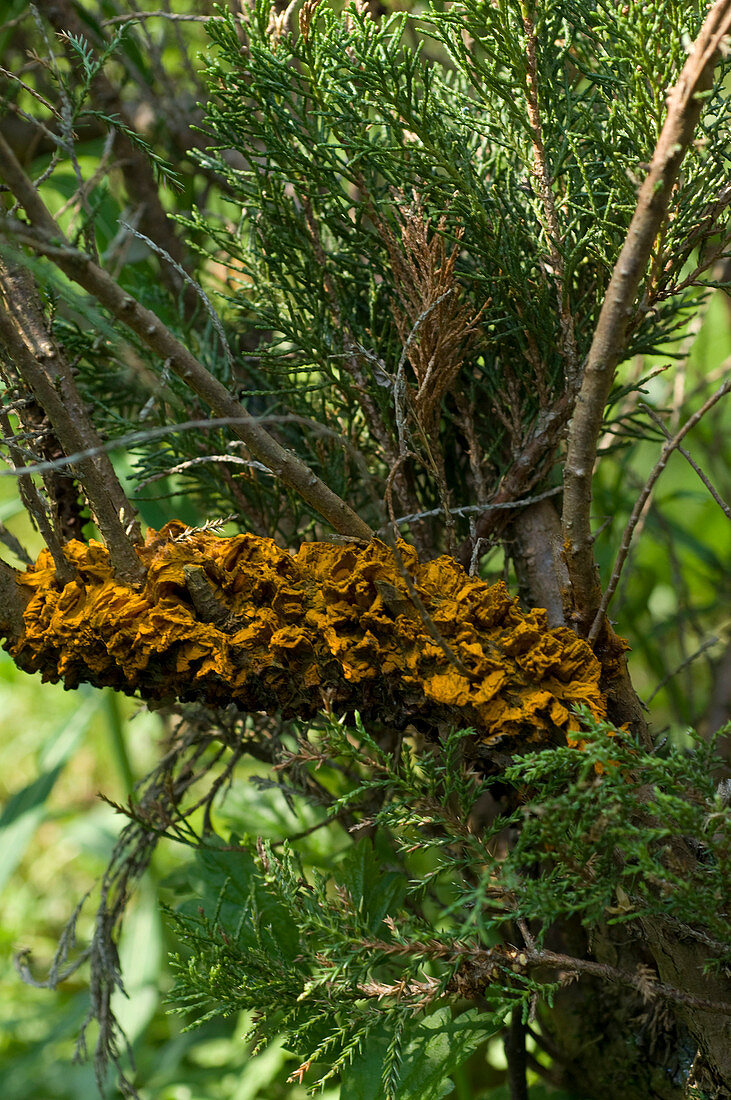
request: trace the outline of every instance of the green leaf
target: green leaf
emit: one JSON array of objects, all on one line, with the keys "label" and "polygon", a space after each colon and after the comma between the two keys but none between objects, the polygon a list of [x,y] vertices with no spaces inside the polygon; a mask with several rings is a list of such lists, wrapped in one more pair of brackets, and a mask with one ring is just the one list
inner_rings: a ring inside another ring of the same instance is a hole
[{"label": "green leaf", "polygon": [[143,885],[138,903],[131,910],[126,918],[120,946],[120,963],[124,981],[126,996],[117,990],[112,997],[112,1009],[120,1026],[131,1043],[141,1036],[155,1013],[160,997],[160,973],[163,960],[162,924],[157,892],[155,885],[147,879]]},{"label": "green leaf", "polygon": [[405,1030],[403,1057],[399,1084],[391,1097],[384,1097],[381,1083],[382,1069],[390,1037],[385,1028],[366,1042],[362,1051],[342,1074],[341,1095],[349,1100],[440,1100],[453,1090],[451,1074],[484,1042],[502,1027],[502,1019],[484,1015],[474,1008],[454,1019],[447,1007],[438,1009],[429,1016],[407,1026]]},{"label": "green leaf", "polygon": [[406,893],[406,881],[403,875],[395,872],[383,872],[383,860],[377,858],[371,839],[362,839],[349,850],[339,866],[337,876],[338,883],[347,888],[356,905],[373,930],[377,931],[385,916],[399,909]]},{"label": "green leaf", "polygon": [[60,775],[99,706],[100,696],[95,693],[82,704],[71,719],[58,728],[50,737],[41,754],[39,775],[32,782],[14,793],[8,800],[0,817],[0,890],[12,874],[22,858],[36,830],[47,815],[47,801]]},{"label": "green leaf", "polygon": [[[266,932],[276,944],[279,952],[292,959],[298,952],[300,945],[298,932],[289,911],[268,888],[253,858],[248,852],[208,849],[197,852],[191,871],[191,885],[195,897],[179,906],[181,914],[194,917],[202,911],[208,919],[214,920],[230,934],[234,934],[240,946],[254,948],[257,944],[257,932],[254,926],[254,917],[260,932]],[[231,844],[236,844],[236,837],[232,837]]]}]

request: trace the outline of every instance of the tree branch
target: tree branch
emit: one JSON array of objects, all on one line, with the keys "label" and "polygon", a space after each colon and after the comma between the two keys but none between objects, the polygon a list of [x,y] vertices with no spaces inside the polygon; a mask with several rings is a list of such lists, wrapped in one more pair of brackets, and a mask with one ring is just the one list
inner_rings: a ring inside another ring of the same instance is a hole
[{"label": "tree branch", "polygon": [[608,606],[616,590],[629,550],[634,531],[654,486],[665,467],[672,452],[678,448],[683,438],[716,403],[731,390],[731,376],[721,386],[664,446],[660,456],[637,499],[625,528],[610,580],[601,600],[588,635],[588,640],[593,646],[600,634]]},{"label": "tree branch", "polygon": [[512,506],[521,507],[520,498],[539,481],[545,470],[548,461],[556,451],[572,409],[571,392],[566,391],[542,414],[520,452],[504,475],[497,491],[489,502],[490,510],[479,517],[475,526],[475,535],[468,538],[460,545],[455,555],[456,560],[465,568],[469,566],[474,544],[479,539],[489,539],[498,535],[510,519],[508,512]]},{"label": "tree branch", "polygon": [[258,424],[245,407],[203,366],[154,313],[144,307],[86,254],[71,247],[4,139],[0,134],[0,172],[25,210],[33,226],[30,231],[23,223],[7,223],[0,228],[19,242],[50,258],[62,272],[86,290],[118,320],[132,331],[219,416],[236,418],[239,422],[233,425],[233,431],[255,457],[314,508],[339,533],[366,540],[372,538],[371,528],[301,460],[283,447]]},{"label": "tree branch", "polygon": [[421,728],[436,729],[439,722],[473,725],[480,755],[499,739],[502,752],[516,742],[540,743],[573,734],[572,707],[581,700],[599,720],[606,709],[599,686],[600,666],[589,645],[565,630],[548,630],[543,611],[520,612],[504,587],[468,578],[457,564],[447,558],[420,566],[414,550],[401,542],[395,551],[375,540],[362,547],[305,542],[294,557],[270,540],[248,534],[222,539],[210,531],[190,532],[175,521],[159,532],[149,531],[138,555],[147,572],[144,587],[137,592],[114,577],[108,553],[96,544],[69,543],[66,551],[82,582],[60,586],[48,552],[16,579],[31,599],[20,628],[8,638],[17,665],[73,687],[82,681],[115,688],[157,702],[172,698],[308,718],[324,708],[343,714],[357,708],[366,720],[413,721]]},{"label": "tree branch", "polygon": [[23,612],[28,601],[28,597],[23,591],[18,583],[18,572],[0,558],[0,637],[15,638],[21,636],[24,628]]},{"label": "tree branch", "polygon": [[512,1009],[504,1040],[510,1100],[529,1100],[527,1080],[526,1028],[523,1022],[523,1006],[519,1005]]},{"label": "tree branch", "polygon": [[[47,331],[31,278],[26,272],[9,269],[0,263],[0,292],[5,300],[5,306],[0,300],[0,338],[6,346],[18,373],[48,416],[61,446],[68,452],[96,446],[101,443],[77,390],[68,364]],[[142,579],[143,571],[130,538],[130,530],[140,537],[134,510],[126,497],[109,458],[102,450],[94,456],[79,461],[78,472],[103,538],[108,545],[115,572],[128,583],[136,583]]]},{"label": "tree branch", "polygon": [[560,520],[552,501],[545,499],[517,512],[509,530],[507,540],[521,589],[529,594],[529,605],[546,609],[548,622],[551,627],[562,626],[566,623],[565,605],[568,589],[568,575],[562,553]]},{"label": "tree branch", "polygon": [[657,234],[665,217],[682,159],[692,140],[704,104],[701,94],[712,87],[713,73],[725,36],[731,27],[731,0],[717,0],[707,17],[678,80],[668,98],[668,112],[646,177],[640,189],[637,204],[624,244],[610,281],[587,359],[570,429],[564,476],[564,500],[563,527],[577,631],[586,637],[594,622],[601,603],[601,588],[594,556],[591,528],[591,491],[593,470],[605,406],[617,367],[625,354],[628,327],[634,302]]},{"label": "tree branch", "polygon": [[[723,499],[718,491],[705,473],[685,448],[676,443],[676,448],[694,470],[724,514],[731,520],[731,507]],[[642,402],[642,406],[663,433],[667,440],[674,439],[659,415],[649,406]]]}]

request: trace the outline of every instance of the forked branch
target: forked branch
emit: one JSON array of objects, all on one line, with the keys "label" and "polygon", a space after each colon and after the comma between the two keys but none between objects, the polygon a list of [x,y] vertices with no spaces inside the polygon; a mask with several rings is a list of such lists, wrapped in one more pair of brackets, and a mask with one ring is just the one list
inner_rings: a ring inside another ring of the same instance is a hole
[{"label": "forked branch", "polygon": [[668,439],[640,494],[635,502],[631,515],[626,525],[611,577],[598,609],[588,637],[589,642],[593,644],[599,636],[608,606],[617,588],[623,567],[628,555],[632,538],[654,486],[665,467],[672,452],[677,449],[682,450],[680,445],[684,437],[715,404],[731,390],[731,376],[723,383],[695,414],[690,417],[676,435]]},{"label": "forked branch", "polygon": [[611,277],[584,370],[569,433],[564,478],[563,530],[577,632],[588,636],[601,605],[602,595],[593,549],[591,526],[591,500],[592,478],[604,411],[616,369],[624,356],[633,305],[655,241],[666,213],[683,158],[692,140],[702,110],[704,93],[712,87],[713,74],[725,37],[731,29],[731,0],[717,0],[707,17],[678,80],[668,98],[668,112],[620,254]]}]

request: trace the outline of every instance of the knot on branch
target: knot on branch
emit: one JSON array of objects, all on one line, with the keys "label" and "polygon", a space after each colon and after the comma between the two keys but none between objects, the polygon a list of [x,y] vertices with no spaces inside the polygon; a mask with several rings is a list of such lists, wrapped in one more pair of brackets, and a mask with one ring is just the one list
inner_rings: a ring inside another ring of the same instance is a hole
[{"label": "knot on branch", "polygon": [[[522,611],[502,583],[491,585],[470,577],[448,556],[420,565],[414,549],[401,542],[396,552],[377,540],[363,547],[306,542],[295,555],[279,548],[272,540],[248,534],[223,539],[208,531],[189,533],[175,521],[159,532],[151,531],[137,551],[147,572],[143,588],[135,591],[114,576],[108,552],[100,543],[71,541],[64,549],[76,568],[76,579],[60,585],[47,550],[17,580],[29,595],[21,634],[7,644],[20,666],[72,688],[82,681],[110,686],[153,702],[174,698],[310,718],[326,707],[400,725],[411,720],[430,730],[442,723],[473,725],[484,744],[508,737],[535,744],[578,733],[579,723],[569,708],[581,702],[599,719],[605,714],[600,664],[587,643],[565,628],[548,629],[544,610]],[[201,614],[200,588],[216,614]]]}]

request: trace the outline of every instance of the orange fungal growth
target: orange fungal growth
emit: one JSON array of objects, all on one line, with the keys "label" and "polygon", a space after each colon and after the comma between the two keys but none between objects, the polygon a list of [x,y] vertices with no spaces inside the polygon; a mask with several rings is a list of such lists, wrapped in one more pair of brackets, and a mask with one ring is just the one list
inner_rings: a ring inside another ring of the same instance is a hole
[{"label": "orange fungal growth", "polygon": [[[391,549],[377,540],[364,547],[306,542],[295,555],[279,548],[272,540],[248,534],[223,539],[209,532],[189,533],[175,521],[158,532],[150,530],[138,553],[147,570],[144,588],[136,591],[114,578],[107,549],[97,542],[69,542],[65,552],[77,569],[77,579],[61,587],[47,550],[18,580],[28,596],[23,634],[6,644],[20,666],[71,688],[84,681],[138,694],[148,701],[191,700],[308,718],[327,707],[341,713],[357,709],[366,717],[393,723],[393,716],[433,728],[442,722],[473,726],[485,744],[506,737],[537,743],[579,730],[570,706],[583,702],[598,719],[605,713],[600,664],[588,644],[566,628],[548,629],[544,610],[522,611],[502,583],[491,585],[470,577],[448,556],[420,565],[413,547],[399,543],[400,567]],[[403,572],[407,573],[427,615],[416,606]]]}]

